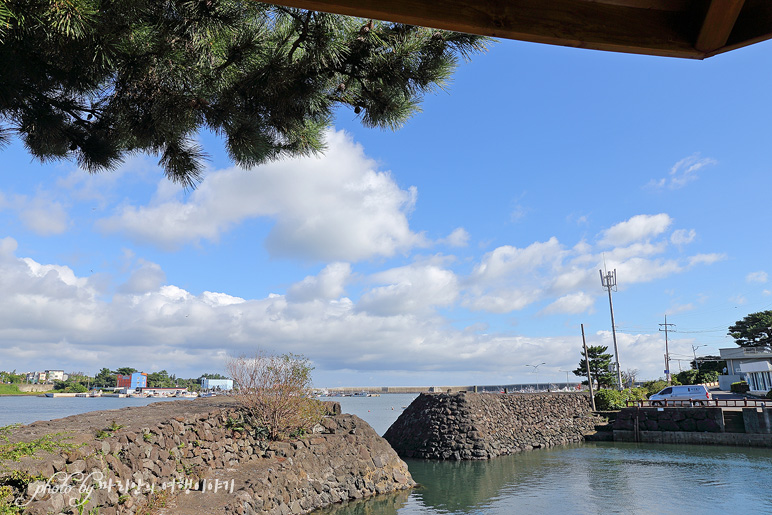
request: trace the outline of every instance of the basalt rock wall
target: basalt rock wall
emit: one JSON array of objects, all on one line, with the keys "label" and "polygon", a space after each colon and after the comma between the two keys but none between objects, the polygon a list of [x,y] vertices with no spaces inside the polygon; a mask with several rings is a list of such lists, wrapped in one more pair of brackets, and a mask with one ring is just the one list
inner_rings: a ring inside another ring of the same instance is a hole
[{"label": "basalt rock wall", "polygon": [[365,422],[353,415],[340,414],[340,405],[332,403],[330,416],[325,417],[312,434],[286,441],[271,442],[239,424],[237,408],[226,400],[199,399],[194,401],[162,402],[143,407],[89,413],[20,427],[12,435],[11,441],[30,441],[45,435],[57,435],[70,447],[50,454],[38,452],[35,459],[1,463],[0,478],[16,468],[38,478],[14,494],[26,508],[25,514],[97,512],[101,515],[148,513],[301,514],[334,503],[412,487],[414,483],[405,464],[382,438]]},{"label": "basalt rock wall", "polygon": [[388,430],[384,436],[401,457],[449,460],[482,460],[523,451],[582,441],[585,434],[593,433],[599,420],[592,414],[589,395],[580,393],[510,394],[461,393],[420,394]]}]

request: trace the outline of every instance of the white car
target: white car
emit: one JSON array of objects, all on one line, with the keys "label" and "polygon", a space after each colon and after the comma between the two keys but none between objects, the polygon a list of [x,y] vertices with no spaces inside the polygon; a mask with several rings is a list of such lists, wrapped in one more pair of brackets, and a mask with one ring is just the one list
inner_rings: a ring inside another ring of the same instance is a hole
[{"label": "white car", "polygon": [[652,394],[649,398],[651,405],[656,406],[666,404],[666,401],[691,401],[691,405],[704,405],[712,399],[712,395],[704,385],[680,385],[667,387],[655,394]]}]

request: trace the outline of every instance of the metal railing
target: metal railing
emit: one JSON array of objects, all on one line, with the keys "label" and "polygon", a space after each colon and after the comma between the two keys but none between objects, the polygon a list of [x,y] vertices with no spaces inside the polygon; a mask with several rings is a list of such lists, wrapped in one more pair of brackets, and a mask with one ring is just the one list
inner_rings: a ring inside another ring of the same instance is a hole
[{"label": "metal railing", "polygon": [[693,407],[697,406],[704,407],[768,407],[772,408],[772,400],[768,399],[749,399],[700,399],[678,400],[630,400],[626,401],[627,407]]}]

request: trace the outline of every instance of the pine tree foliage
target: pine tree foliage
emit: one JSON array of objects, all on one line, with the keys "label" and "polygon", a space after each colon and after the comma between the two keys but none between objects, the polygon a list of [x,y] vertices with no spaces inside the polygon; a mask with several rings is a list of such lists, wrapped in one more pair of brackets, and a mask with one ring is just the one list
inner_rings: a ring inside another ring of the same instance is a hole
[{"label": "pine tree foliage", "polygon": [[[615,383],[615,375],[609,371],[609,366],[612,361],[613,355],[606,352],[609,348],[606,346],[599,345],[597,346],[589,346],[586,351],[589,356],[589,364],[590,372],[593,381],[597,381],[599,388],[611,386]],[[586,377],[587,358],[583,348],[581,351],[581,359],[578,367],[572,372],[577,376]]]},{"label": "pine tree foliage", "polygon": [[17,133],[30,153],[41,161],[72,159],[89,172],[115,168],[128,153],[142,152],[157,155],[169,179],[193,187],[200,177],[205,154],[193,139],[205,127],[222,137],[232,160],[247,167],[285,156],[306,155],[324,150],[323,134],[339,105],[350,106],[365,126],[396,129],[418,110],[424,94],[446,85],[459,61],[484,50],[488,39],[482,37],[281,7],[247,0],[0,0],[0,142]]},{"label": "pine tree foliage", "polygon": [[733,337],[737,345],[743,347],[755,347],[768,349],[772,350],[772,310],[768,310],[760,312],[751,313],[728,328],[728,335]]}]

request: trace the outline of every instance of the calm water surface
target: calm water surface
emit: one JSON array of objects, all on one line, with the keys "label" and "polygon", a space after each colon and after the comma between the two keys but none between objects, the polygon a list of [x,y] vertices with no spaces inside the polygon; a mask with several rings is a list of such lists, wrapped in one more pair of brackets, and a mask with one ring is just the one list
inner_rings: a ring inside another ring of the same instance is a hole
[{"label": "calm water surface", "polygon": [[142,406],[155,402],[163,402],[167,400],[182,400],[178,399],[125,398],[107,397],[84,398],[70,397],[51,398],[34,396],[0,396],[0,427],[12,424],[27,424],[37,421],[54,419],[94,411],[118,409],[131,406]]},{"label": "calm water surface", "polygon": [[[546,514],[572,515],[604,513],[639,514],[772,514],[772,450],[709,446],[688,446],[609,443],[588,443],[580,445],[528,452],[483,462],[465,462],[407,461],[411,472],[421,487],[414,490],[336,506],[319,512],[325,515],[354,515],[525,514],[529,515]],[[0,425],[46,420],[91,411],[149,404],[149,399],[0,397]],[[340,402],[344,412],[353,413],[368,421],[379,434],[383,433],[416,395],[393,394],[369,398],[352,397],[332,398]]]}]

